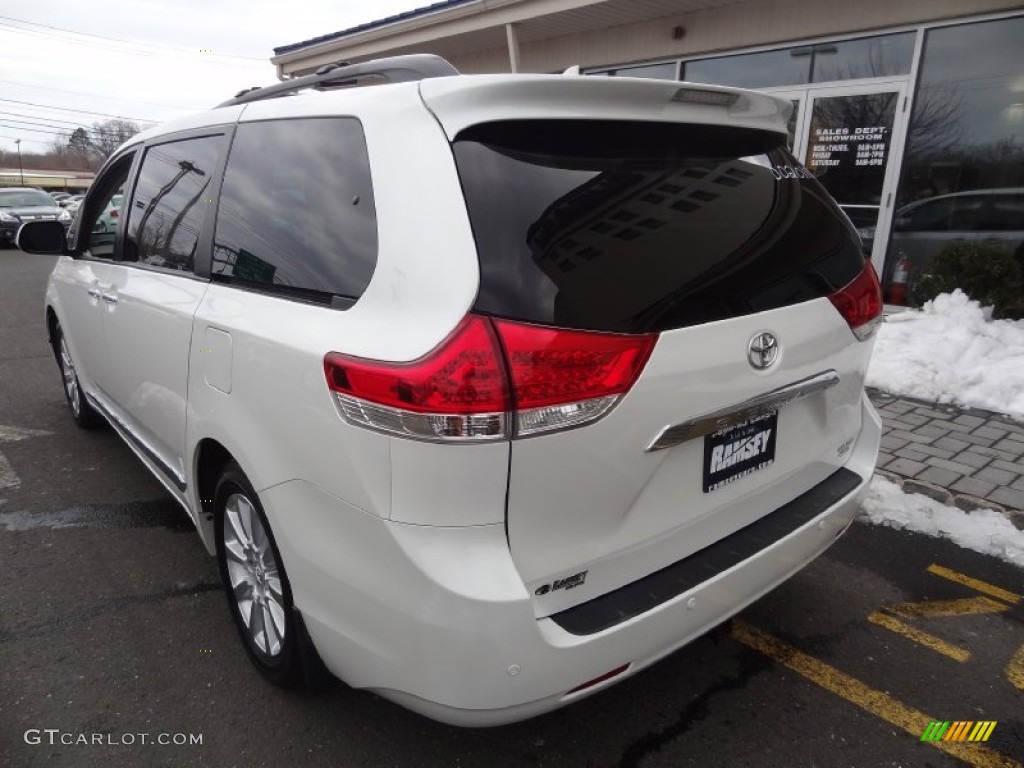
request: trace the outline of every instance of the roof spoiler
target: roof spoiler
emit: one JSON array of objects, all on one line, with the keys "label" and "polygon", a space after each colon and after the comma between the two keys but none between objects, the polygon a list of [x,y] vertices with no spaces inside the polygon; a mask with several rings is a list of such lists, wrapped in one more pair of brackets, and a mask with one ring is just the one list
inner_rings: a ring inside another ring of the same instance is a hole
[{"label": "roof spoiler", "polygon": [[371,77],[385,77],[390,83],[417,81],[430,78],[458,75],[458,70],[450,63],[441,57],[430,54],[414,54],[377,59],[353,64],[346,62],[331,63],[320,68],[314,73],[264,87],[255,87],[241,91],[234,97],[216,106],[220,108],[289,95],[308,89],[324,90],[355,85],[359,80]]}]

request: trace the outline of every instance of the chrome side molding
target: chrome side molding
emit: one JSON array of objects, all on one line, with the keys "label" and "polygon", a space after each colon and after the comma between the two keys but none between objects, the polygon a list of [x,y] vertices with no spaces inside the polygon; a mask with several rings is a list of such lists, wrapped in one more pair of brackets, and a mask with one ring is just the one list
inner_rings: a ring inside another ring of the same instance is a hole
[{"label": "chrome side molding", "polygon": [[134,428],[123,420],[109,408],[98,398],[86,392],[86,398],[93,407],[100,412],[121,436],[126,439],[148,458],[173,486],[183,493],[187,490],[185,477],[160,456],[154,448],[138,434]]},{"label": "chrome side molding", "polygon": [[827,389],[839,383],[840,377],[834,369],[826,371],[752,398],[735,406],[720,410],[692,420],[663,428],[656,438],[645,449],[645,453],[666,449],[770,413],[785,405]]}]

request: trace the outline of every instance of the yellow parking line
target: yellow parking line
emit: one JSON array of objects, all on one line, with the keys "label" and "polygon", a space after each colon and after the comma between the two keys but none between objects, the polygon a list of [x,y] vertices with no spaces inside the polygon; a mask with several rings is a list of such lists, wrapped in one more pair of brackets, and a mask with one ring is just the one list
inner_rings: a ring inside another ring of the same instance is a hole
[{"label": "yellow parking line", "polygon": [[930,564],[927,569],[931,573],[946,579],[969,587],[977,591],[991,596],[1012,604],[1016,604],[1023,600],[1021,596],[1009,591],[976,579],[936,564]]},{"label": "yellow parking line", "polygon": [[955,646],[935,636],[911,626],[893,617],[881,612],[875,612],[868,616],[868,621],[882,627],[899,634],[910,640],[957,661],[962,663],[968,661],[971,656],[970,651]]},{"label": "yellow parking line", "polygon": [[983,596],[948,600],[933,600],[885,606],[887,612],[907,618],[925,618],[973,614],[998,613],[1010,610],[1011,606]]},{"label": "yellow parking line", "polygon": [[[733,638],[792,670],[812,682],[881,719],[904,730],[918,740],[932,721],[936,718],[908,706],[885,693],[874,689],[854,678],[745,622],[733,619],[731,633]],[[919,742],[921,746],[930,745],[977,768],[1024,768],[1021,764],[990,748],[979,744],[939,741],[935,742]]]},{"label": "yellow parking line", "polygon": [[1011,684],[1020,690],[1024,692],[1024,644],[1016,652],[1009,663],[1006,669],[1006,675]]}]

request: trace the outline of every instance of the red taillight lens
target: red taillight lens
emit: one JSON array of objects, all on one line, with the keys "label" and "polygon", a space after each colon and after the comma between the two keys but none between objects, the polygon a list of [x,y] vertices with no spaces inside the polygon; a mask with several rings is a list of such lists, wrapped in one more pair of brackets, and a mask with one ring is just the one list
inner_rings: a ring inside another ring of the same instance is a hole
[{"label": "red taillight lens", "polygon": [[385,363],[330,353],[325,357],[325,369],[329,388],[335,392],[348,395],[375,403],[418,413],[451,413],[470,414],[505,411],[510,409],[503,361],[489,321],[481,317],[467,316],[449,339],[425,357],[407,364]]},{"label": "red taillight lens", "polygon": [[389,433],[429,439],[506,439],[513,430],[507,418],[511,413],[517,437],[587,424],[605,414],[637,380],[657,340],[657,335],[632,336],[556,329],[468,315],[448,340],[422,359],[406,364],[387,363],[329,353],[324,362],[328,386],[346,420]]},{"label": "red taillight lens", "polygon": [[111,209],[110,214],[111,219],[115,219],[119,217],[119,210],[117,209]]},{"label": "red taillight lens", "polygon": [[516,409],[526,409],[625,393],[632,386],[645,364],[657,339],[656,335],[633,336],[557,329],[496,320],[495,324],[507,357]]},{"label": "red taillight lens", "polygon": [[841,289],[830,295],[829,299],[844,318],[857,338],[862,341],[872,337],[882,319],[883,302],[880,284],[877,275],[870,262],[865,262],[864,268],[856,278]]}]

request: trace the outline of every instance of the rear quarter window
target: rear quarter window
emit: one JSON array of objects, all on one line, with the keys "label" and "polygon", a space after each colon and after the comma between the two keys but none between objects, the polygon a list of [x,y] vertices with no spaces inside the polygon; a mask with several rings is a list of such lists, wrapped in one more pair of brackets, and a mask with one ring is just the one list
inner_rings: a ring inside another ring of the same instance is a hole
[{"label": "rear quarter window", "polygon": [[718,126],[602,121],[501,121],[472,127],[457,136],[453,148],[478,249],[481,273],[477,311],[520,320],[585,329],[635,333],[667,330],[771,309],[825,296],[853,280],[863,267],[864,257],[857,233],[820,184],[787,152],[784,134]]},{"label": "rear quarter window", "polygon": [[362,126],[355,118],[311,118],[239,124],[226,166],[217,219],[212,269],[213,278],[294,296],[298,298],[345,307],[361,296],[375,269],[377,254],[377,224],[368,157]]}]

